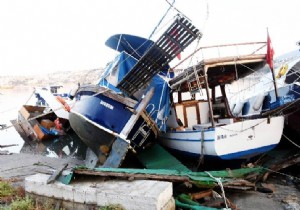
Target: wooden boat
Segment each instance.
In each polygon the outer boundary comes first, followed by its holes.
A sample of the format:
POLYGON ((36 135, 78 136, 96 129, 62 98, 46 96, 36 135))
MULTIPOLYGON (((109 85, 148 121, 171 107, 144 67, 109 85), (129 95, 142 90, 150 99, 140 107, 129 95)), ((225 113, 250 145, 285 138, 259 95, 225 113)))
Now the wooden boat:
POLYGON ((170 26, 156 42, 150 40, 135 36, 123 34, 113 35, 106 43, 106 45, 121 52, 107 67, 101 80, 95 85, 81 86, 75 95, 76 102, 71 108, 69 119, 72 128, 77 134, 96 155, 103 167, 118 167, 124 158, 129 148, 133 149, 136 151, 142 150, 148 142, 156 138, 160 129, 155 117, 159 114, 155 106, 161 103, 161 97, 165 94, 161 91, 163 86, 167 84, 157 73, 168 70, 168 63, 179 53, 187 47, 190 43, 202 34, 186 18, 178 16, 170 26))
MULTIPOLYGON (((168 127, 168 131, 159 135, 160 143, 171 150, 195 157, 202 157, 206 156, 223 159, 240 159, 252 157, 270 150, 276 146, 280 141, 284 125, 284 116, 276 115, 248 117, 235 117, 231 111, 226 93, 225 85, 229 84, 236 80, 244 77, 250 74, 264 66, 266 62, 266 53, 238 55, 206 59, 203 60, 196 65, 184 70, 185 71, 168 82, 173 92, 173 104, 171 109, 171 113, 167 121, 168 127), (183 95, 187 93, 192 95, 186 99, 183 95), (216 87, 220 87, 219 98, 216 87), (178 123, 178 119, 182 122, 183 126, 178 123)), ((247 42, 245 45, 252 44, 247 42)), ((221 46, 215 46, 219 49, 221 46)), ((236 43, 233 47, 237 47, 236 43)))

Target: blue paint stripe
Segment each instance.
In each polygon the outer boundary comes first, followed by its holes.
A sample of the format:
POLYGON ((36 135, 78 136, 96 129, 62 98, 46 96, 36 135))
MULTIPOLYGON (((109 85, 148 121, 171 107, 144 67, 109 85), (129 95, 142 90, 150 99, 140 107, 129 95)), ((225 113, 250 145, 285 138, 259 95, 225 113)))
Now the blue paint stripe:
MULTIPOLYGON (((201 139, 184 139, 174 138, 162 137, 160 137, 169 141, 178 141, 189 142, 187 141, 191 142, 196 141, 201 142, 201 139)), ((216 141, 214 139, 204 139, 204 142, 209 142, 216 141)))
POLYGON ((247 158, 247 156, 252 156, 250 155, 264 153, 274 148, 277 144, 272 144, 274 145, 270 145, 258 148, 248 150, 224 155, 221 156, 222 159, 227 160, 234 159, 247 158))
MULTIPOLYGON (((197 130, 187 130, 185 131, 168 131, 168 133, 197 133, 201 134, 201 131, 197 130)), ((210 129, 205 129, 204 132, 213 131, 215 131, 215 128, 208 128, 210 129)))
MULTIPOLYGON (((270 145, 254 149, 233 153, 225 155, 218 156, 210 155, 205 155, 205 157, 211 157, 220 159, 224 160, 241 159, 246 159, 250 157, 248 156, 254 157, 252 156, 258 155, 262 153, 264 153, 274 148, 277 144, 272 144, 274 145, 270 145)), ((178 150, 169 148, 171 150, 179 154, 186 155, 184 156, 191 157, 195 157, 193 158, 199 157, 200 154, 183 151, 178 150)))

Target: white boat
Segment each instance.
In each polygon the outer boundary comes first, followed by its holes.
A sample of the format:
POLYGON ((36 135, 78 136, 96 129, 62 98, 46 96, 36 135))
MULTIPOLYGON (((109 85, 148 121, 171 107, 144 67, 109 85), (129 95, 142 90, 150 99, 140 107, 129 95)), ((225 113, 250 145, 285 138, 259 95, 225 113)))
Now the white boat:
POLYGON ((280 141, 282 135, 284 124, 284 116, 276 115, 265 116, 235 117, 231 112, 227 98, 225 85, 250 74, 259 69, 266 64, 266 54, 250 54, 235 56, 220 57, 212 59, 205 59, 196 65, 189 68, 169 82, 170 86, 173 91, 173 105, 167 123, 169 129, 166 133, 161 133, 159 139, 161 144, 171 150, 195 157, 206 156, 223 159, 240 159, 249 158, 268 151, 275 147, 280 141), (220 87, 220 96, 217 97, 218 93, 215 87, 220 87), (194 97, 188 97, 184 94, 191 92, 194 97), (200 92, 204 92, 201 97, 200 92), (182 125, 178 120, 182 121, 182 125))
POLYGON ((161 143, 165 146, 173 150, 179 151, 186 154, 186 155, 198 157, 202 154, 206 156, 217 157, 221 159, 235 159, 248 158, 263 153, 272 149, 279 143, 282 134, 284 119, 281 115, 277 117, 272 117, 270 123, 269 123, 267 118, 255 119, 251 119, 233 123, 228 120, 228 124, 224 124, 216 125, 216 127, 204 126, 195 126, 197 130, 174 131, 170 131, 161 135, 161 143))

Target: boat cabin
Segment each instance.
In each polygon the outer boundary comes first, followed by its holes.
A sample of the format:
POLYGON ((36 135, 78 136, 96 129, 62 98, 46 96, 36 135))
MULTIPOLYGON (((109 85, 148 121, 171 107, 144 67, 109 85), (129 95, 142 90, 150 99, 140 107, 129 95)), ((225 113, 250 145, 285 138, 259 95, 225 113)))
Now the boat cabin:
POLYGON ((236 80, 244 77, 263 67, 266 63, 266 54, 249 54, 251 55, 236 56, 208 59, 204 60, 196 65, 184 70, 185 71, 173 79, 169 81, 170 86, 172 90, 172 102, 171 115, 168 121, 168 126, 171 128, 194 130, 232 123, 237 120, 237 117, 232 114, 233 107, 230 107, 225 89, 226 84, 229 84, 236 80), (180 126, 180 122, 182 122, 182 126, 180 126))

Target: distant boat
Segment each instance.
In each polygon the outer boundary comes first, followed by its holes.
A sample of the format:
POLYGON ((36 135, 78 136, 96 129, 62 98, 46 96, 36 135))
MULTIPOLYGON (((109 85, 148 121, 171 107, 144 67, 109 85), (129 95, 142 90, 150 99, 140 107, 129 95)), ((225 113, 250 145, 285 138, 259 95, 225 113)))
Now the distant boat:
POLYGON ((164 126, 159 118, 163 119, 164 102, 169 103, 168 99, 169 97, 167 83, 158 73, 162 74, 169 69, 169 62, 173 59, 201 34, 185 17, 178 16, 175 20, 156 42, 136 36, 123 34, 114 35, 106 41, 106 45, 121 52, 107 67, 100 81, 95 85, 88 85, 80 87, 75 96, 76 102, 71 108, 69 119, 72 128, 89 148, 95 153, 103 167, 118 167, 121 163, 129 149, 139 152, 152 140, 155 140, 158 135, 160 129, 164 129, 164 126))
MULTIPOLYGON (((203 60, 197 64, 184 70, 183 73, 169 81, 173 96, 173 101, 169 118, 167 119, 168 128, 167 132, 161 132, 159 138, 161 144, 166 147, 174 151, 188 156, 199 157, 210 157, 228 160, 249 158, 268 151, 275 147, 280 141, 284 125, 284 116, 278 115, 247 117, 236 117, 232 114, 226 92, 225 86, 233 82, 253 73, 266 64, 266 53, 256 54, 251 53, 243 55, 212 58, 203 60), (216 87, 220 87, 219 98, 216 87)), ((255 43, 247 43, 244 45, 255 45, 255 43)), ((223 46, 214 46, 219 50, 223 46)), ((234 44, 233 47, 238 47, 238 44, 234 44)))

